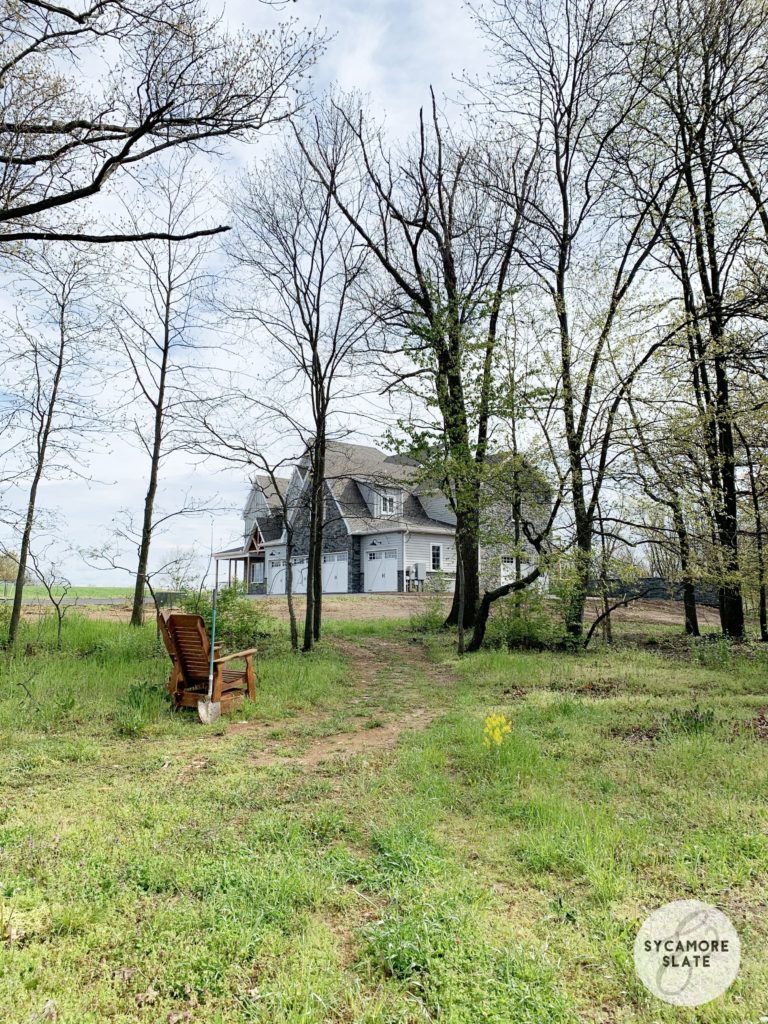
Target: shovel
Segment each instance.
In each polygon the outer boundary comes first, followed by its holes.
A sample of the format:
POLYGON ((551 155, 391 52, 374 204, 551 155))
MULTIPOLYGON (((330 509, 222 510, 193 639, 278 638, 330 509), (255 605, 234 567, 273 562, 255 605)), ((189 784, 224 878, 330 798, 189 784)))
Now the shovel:
POLYGON ((212 596, 212 619, 210 645, 210 658, 207 696, 205 701, 199 701, 197 705, 198 715, 202 724, 211 725, 221 717, 221 703, 212 701, 214 674, 214 660, 216 625, 217 588, 213 587, 212 596))

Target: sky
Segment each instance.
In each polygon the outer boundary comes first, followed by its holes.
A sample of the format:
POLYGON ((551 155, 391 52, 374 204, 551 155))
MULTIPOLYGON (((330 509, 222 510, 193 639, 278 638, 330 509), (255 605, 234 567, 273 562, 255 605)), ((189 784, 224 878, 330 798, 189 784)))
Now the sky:
MULTIPOLYGON (((461 0, 298 0, 279 11, 250 0, 231 0, 224 10, 224 20, 233 28, 243 24, 254 31, 289 17, 306 26, 321 26, 332 38, 312 77, 319 91, 336 81, 343 90, 355 89, 369 95, 372 108, 385 117, 388 131, 394 136, 405 135, 416 125, 419 107, 428 102, 430 84, 438 96, 456 97, 462 71, 481 72, 487 62, 483 45, 461 0)), ((81 467, 83 477, 43 480, 39 504, 48 517, 46 529, 61 562, 61 569, 74 585, 128 585, 131 581, 124 571, 95 569, 84 563, 79 552, 106 542, 113 532, 112 520, 121 509, 129 509, 138 520, 148 471, 146 457, 124 437, 112 436, 81 467)), ((193 518, 174 520, 173 533, 155 537, 152 563, 159 564, 176 550, 194 550, 200 571, 205 571, 211 549, 231 546, 242 534, 241 511, 250 488, 244 474, 237 469, 195 465, 179 454, 166 462, 158 496, 159 507, 169 509, 178 495, 190 492, 219 511, 193 518)), ((265 144, 231 146, 225 168, 232 174, 265 151, 265 144)), ((371 442, 371 425, 360 423, 360 440, 371 442)), ((219 12, 221 5, 210 2, 211 12, 219 12)))

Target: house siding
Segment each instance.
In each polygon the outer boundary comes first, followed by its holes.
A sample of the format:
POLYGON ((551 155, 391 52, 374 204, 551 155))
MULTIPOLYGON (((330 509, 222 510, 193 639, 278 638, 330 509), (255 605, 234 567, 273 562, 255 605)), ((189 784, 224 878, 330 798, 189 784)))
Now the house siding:
POLYGON ((416 562, 424 562, 427 566, 427 571, 431 573, 431 545, 436 544, 442 545, 442 556, 443 562, 442 571, 452 574, 456 572, 456 555, 454 537, 443 534, 411 533, 407 541, 407 565, 413 567, 416 562))
POLYGON ((403 562, 403 535, 399 532, 393 531, 389 533, 369 535, 361 537, 361 552, 363 560, 367 551, 371 548, 395 548, 397 551, 397 565, 398 571, 403 571, 404 567, 403 562))
MULTIPOLYGON (((363 582, 361 548, 361 538, 349 534, 343 517, 340 513, 337 505, 326 486, 325 505, 325 519, 323 535, 323 552, 337 552, 346 551, 348 556, 348 593, 359 593, 363 591, 363 582)), ((294 544, 293 549, 293 557, 297 562, 308 558, 309 548, 309 511, 306 502, 302 502, 296 511, 293 523, 294 544)), ((285 545, 274 544, 266 546, 266 559, 285 557, 285 545)))

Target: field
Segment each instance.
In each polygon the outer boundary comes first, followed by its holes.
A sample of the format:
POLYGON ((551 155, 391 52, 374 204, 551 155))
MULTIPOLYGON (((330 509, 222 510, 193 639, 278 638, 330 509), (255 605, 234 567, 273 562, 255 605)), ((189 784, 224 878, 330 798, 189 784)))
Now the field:
POLYGON ((289 654, 283 625, 272 622, 259 659, 258 701, 206 731, 192 714, 170 714, 162 688, 168 665, 150 625, 141 631, 74 611, 65 619, 64 651, 55 653, 51 623, 26 620, 23 653, 0 663, 0 1022, 231 1024, 235 1022, 503 1022, 507 1024, 631 1024, 679 1021, 755 1024, 768 1014, 768 716, 768 657, 758 649, 737 654, 721 643, 665 644, 677 627, 659 621, 651 648, 630 644, 577 655, 496 650, 458 660, 450 636, 398 618, 331 619, 322 647, 310 657, 289 654), (633 936, 649 911, 670 899, 702 898, 725 909, 741 935, 741 975, 726 995, 698 1011, 679 1011, 654 1000, 638 983, 632 961, 633 936), (483 746, 483 720, 499 711, 513 726, 498 749, 483 746))
MULTIPOLYGON (((72 586, 67 593, 68 599, 73 601, 77 598, 86 598, 90 599, 103 598, 123 598, 127 600, 132 597, 133 588, 127 587, 72 586)), ((24 602, 39 601, 48 602, 48 597, 46 589, 42 584, 27 584, 24 589, 24 602)), ((0 584, 0 598, 9 601, 13 599, 13 586, 9 584, 0 584)), ((53 590, 56 597, 62 593, 62 587, 54 587, 53 590)))

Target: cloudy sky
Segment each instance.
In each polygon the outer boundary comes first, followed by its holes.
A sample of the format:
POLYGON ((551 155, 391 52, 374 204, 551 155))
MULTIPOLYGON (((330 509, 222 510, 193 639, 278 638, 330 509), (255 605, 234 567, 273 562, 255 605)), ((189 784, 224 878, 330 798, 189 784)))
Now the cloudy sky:
MULTIPOLYGON (((258 29, 289 16, 308 26, 320 25, 333 37, 314 77, 318 90, 335 81, 344 89, 355 88, 369 95, 373 106, 385 115, 389 131, 394 135, 404 134, 414 126, 420 105, 426 103, 430 84, 438 95, 455 96, 459 89, 455 80, 463 70, 478 71, 486 64, 482 44, 460 0, 296 0, 278 13, 251 0, 231 0, 223 15, 230 25, 258 29)), ((41 507, 55 515, 56 550, 67 550, 65 569, 74 584, 125 585, 127 577, 117 571, 97 571, 84 564, 76 551, 102 543, 110 537, 112 519, 120 509, 130 509, 138 516, 145 487, 146 461, 137 449, 118 437, 110 437, 84 468, 88 479, 48 480, 41 487, 41 507)), ((204 569, 212 539, 216 547, 229 546, 241 533, 240 511, 247 497, 248 483, 236 470, 218 471, 212 467, 193 466, 180 457, 166 463, 158 503, 168 509, 177 495, 191 491, 223 510, 213 515, 176 522, 173 535, 156 537, 153 561, 164 560, 171 550, 190 547, 199 552, 200 567, 204 569)), ((259 145, 232 149, 227 165, 228 174, 259 154, 259 145)), ((211 11, 221 10, 218 4, 211 2, 211 11)))

